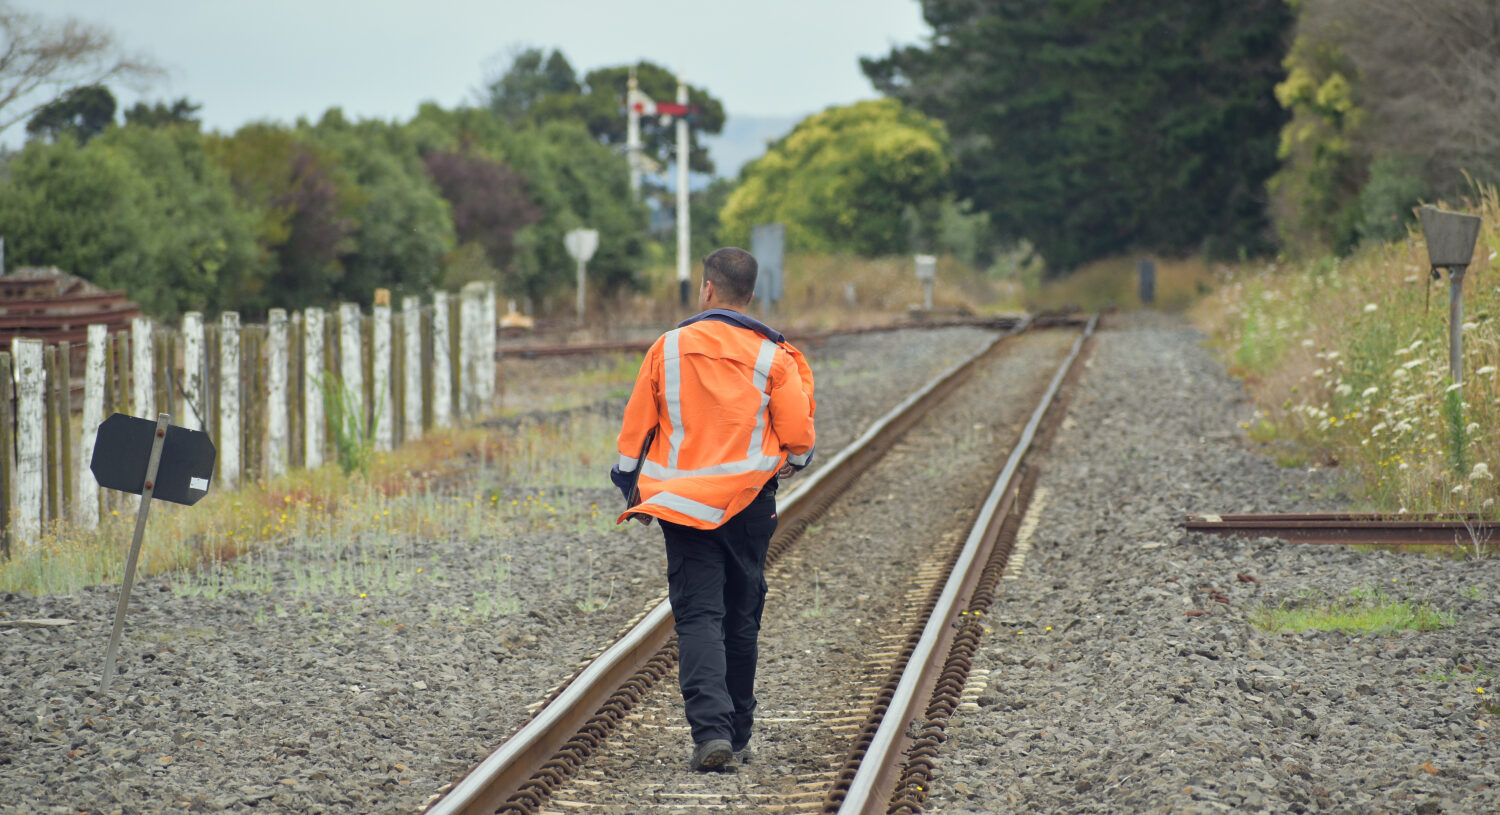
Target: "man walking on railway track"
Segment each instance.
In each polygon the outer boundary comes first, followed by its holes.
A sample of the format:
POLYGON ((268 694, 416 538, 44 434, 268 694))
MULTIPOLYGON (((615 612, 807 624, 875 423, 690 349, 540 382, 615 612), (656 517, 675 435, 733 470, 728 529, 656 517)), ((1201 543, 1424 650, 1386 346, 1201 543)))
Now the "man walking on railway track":
POLYGON ((779 333, 744 313, 753 293, 759 264, 743 249, 725 247, 705 257, 699 304, 701 311, 661 337, 647 352, 628 402, 617 444, 620 459, 610 476, 625 495, 628 507, 618 520, 661 521, 666 551, 669 590, 679 648, 679 684, 694 743, 690 766, 695 771, 718 770, 736 756, 746 761, 756 702, 753 690, 761 619, 767 586, 763 574, 768 545, 777 524, 775 494, 779 480, 810 464, 815 440, 813 374, 801 354, 779 333))

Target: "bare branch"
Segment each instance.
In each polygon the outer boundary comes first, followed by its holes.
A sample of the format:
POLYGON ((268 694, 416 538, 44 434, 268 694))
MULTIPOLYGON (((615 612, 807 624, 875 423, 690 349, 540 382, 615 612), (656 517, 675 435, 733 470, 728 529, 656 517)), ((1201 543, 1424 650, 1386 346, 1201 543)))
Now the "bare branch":
POLYGON ((73 88, 115 81, 137 88, 143 88, 164 72, 146 56, 123 53, 109 31, 71 17, 58 22, 50 22, 4 5, 0 7, 0 132, 26 119, 73 88))

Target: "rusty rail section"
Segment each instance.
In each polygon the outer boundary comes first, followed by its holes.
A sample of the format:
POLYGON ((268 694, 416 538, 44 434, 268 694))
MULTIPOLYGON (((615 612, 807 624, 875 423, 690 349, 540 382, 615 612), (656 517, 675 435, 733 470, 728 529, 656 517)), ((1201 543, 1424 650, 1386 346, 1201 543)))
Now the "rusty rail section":
POLYGON ((1061 366, 1014 447, 974 523, 966 543, 953 557, 947 582, 933 591, 924 628, 912 633, 823 806, 824 813, 919 813, 929 791, 938 747, 943 741, 947 721, 957 706, 984 631, 983 617, 993 600, 995 587, 1008 559, 1020 519, 1038 476, 1035 468, 1024 465, 1028 455, 1049 445, 1066 409, 1065 386, 1077 381, 1087 346, 1099 321, 1096 315, 1088 323, 1061 366), (913 737, 909 723, 920 728, 913 737))
MULTIPOLYGON (((787 337, 794 342, 819 342, 839 336, 908 329, 931 329, 968 326, 1008 331, 1027 321, 1032 328, 1056 327, 1076 324, 1081 325, 1086 318, 1073 313, 1063 312, 1047 312, 1028 318, 1022 315, 1004 315, 903 321, 886 324, 857 326, 814 332, 788 332, 787 337)), ((527 359, 609 353, 644 352, 654 343, 655 338, 648 340, 634 340, 506 346, 501 346, 497 353, 500 358, 516 358, 527 359)))
MULTIPOLYGON (((432 815, 459 813, 534 813, 576 772, 656 682, 668 673, 677 660, 670 605, 664 599, 636 625, 548 699, 538 713, 425 811, 432 815)), ((1033 327, 1026 317, 966 359, 954 364, 902 402, 790 492, 779 509, 781 523, 768 551, 768 564, 776 561, 847 487, 895 444, 905 432, 967 379, 979 363, 1009 339, 1033 327)))
POLYGON ((1188 531, 1248 538, 1279 538, 1292 543, 1366 545, 1481 546, 1496 540, 1496 533, 1500 531, 1500 522, 1484 519, 1477 515, 1310 513, 1306 514, 1193 514, 1186 517, 1183 526, 1188 531))

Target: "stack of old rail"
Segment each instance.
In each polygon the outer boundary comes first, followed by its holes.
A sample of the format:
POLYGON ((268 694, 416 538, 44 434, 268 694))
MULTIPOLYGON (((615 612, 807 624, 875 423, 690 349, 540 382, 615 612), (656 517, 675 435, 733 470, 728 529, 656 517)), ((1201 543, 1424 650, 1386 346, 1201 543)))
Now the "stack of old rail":
POLYGON ((131 319, 140 316, 140 307, 128 300, 123 292, 103 290, 81 279, 53 269, 22 269, 10 275, 0 276, 0 346, 8 347, 13 338, 21 337, 43 340, 48 343, 82 343, 86 340, 88 325, 104 323, 112 333, 129 329, 131 319))
MULTIPOLYGON (((953 550, 946 582, 935 585, 923 624, 911 632, 845 765, 847 770, 828 792, 825 807, 855 806, 859 811, 884 811, 893 794, 910 801, 930 771, 932 749, 941 738, 942 718, 954 708, 982 627, 954 624, 987 607, 1009 547, 1000 543, 1006 528, 1013 532, 1029 482, 1021 462, 1048 416, 1057 421, 1061 408, 1049 410, 1067 378, 1076 376, 1082 348, 1098 320, 1090 319, 1024 430, 962 548, 953 550), (905 724, 925 704, 928 728, 912 746, 904 736, 905 724)), ((429 808, 428 813, 536 812, 605 742, 656 681, 669 673, 676 657, 670 606, 663 600, 626 634, 553 694, 535 716, 429 808)), ((1032 327, 1025 319, 969 358, 956 364, 890 412, 787 497, 781 509, 782 526, 773 540, 768 560, 774 562, 793 545, 803 530, 843 491, 933 407, 943 401, 1002 341, 1032 327)))

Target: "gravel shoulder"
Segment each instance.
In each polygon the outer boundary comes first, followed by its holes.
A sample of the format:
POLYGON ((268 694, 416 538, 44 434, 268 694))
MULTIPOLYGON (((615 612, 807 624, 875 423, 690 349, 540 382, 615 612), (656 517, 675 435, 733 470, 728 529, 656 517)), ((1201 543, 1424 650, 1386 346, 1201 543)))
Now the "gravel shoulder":
POLYGON ((950 724, 928 811, 943 813, 1288 812, 1500 812, 1496 715, 1485 707, 1499 693, 1500 561, 1441 558, 1187 535, 1178 524, 1185 513, 1321 511, 1343 509, 1338 472, 1283 469, 1252 451, 1238 428, 1252 410, 1241 389, 1203 349, 1201 335, 1171 318, 1124 314, 1108 319, 1061 432, 1043 465, 1037 529, 1018 579, 1004 581, 990 614, 994 630, 976 657, 972 700, 950 724), (1454 614, 1454 625, 1435 631, 1386 634, 1268 633, 1251 624, 1257 608, 1348 600, 1355 593, 1380 593, 1454 614))
MULTIPOLYGON (((202 594, 202 580, 159 575, 139 582, 133 595, 117 677, 107 696, 95 691, 119 590, 103 585, 65 596, 0 595, 0 813, 139 813, 164 811, 342 813, 410 812, 484 756, 529 715, 528 708, 665 593, 658 532, 597 520, 620 500, 606 478, 607 463, 588 484, 516 483, 460 485, 451 500, 465 500, 471 489, 493 490, 503 500, 534 502, 528 524, 500 513, 457 540, 341 541, 336 561, 326 560, 328 547, 292 545, 229 565, 229 589, 202 594), (309 579, 309 567, 385 576, 381 585, 349 590, 347 584, 309 579), (72 620, 59 627, 17 626, 16 621, 42 618, 72 620), (402 572, 367 562, 394 556, 402 572)), ((994 335, 980 328, 849 335, 805 348, 818 379, 818 466, 896 403, 994 335)), ((617 423, 624 403, 606 388, 565 402, 566 412, 528 411, 496 424, 496 433, 563 427, 574 421, 617 423)), ((516 393, 529 377, 556 379, 587 365, 619 366, 618 360, 506 369, 516 393)))

